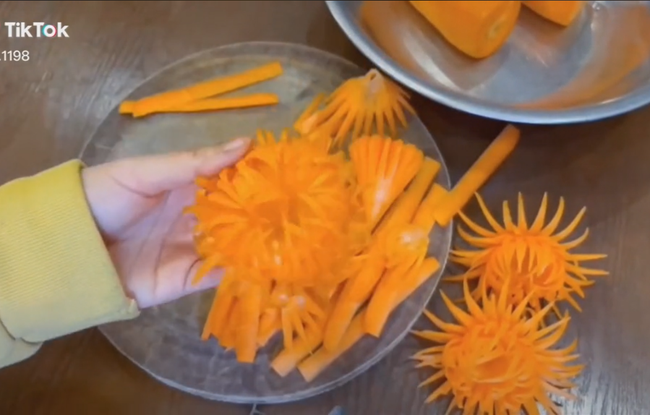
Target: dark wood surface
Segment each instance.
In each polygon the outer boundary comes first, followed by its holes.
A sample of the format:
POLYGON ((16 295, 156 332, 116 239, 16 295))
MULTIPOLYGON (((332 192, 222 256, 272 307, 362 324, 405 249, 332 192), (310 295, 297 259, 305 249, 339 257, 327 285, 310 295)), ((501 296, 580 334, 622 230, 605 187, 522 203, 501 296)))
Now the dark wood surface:
MULTIPOLYGON (((28 50, 29 62, 0 62, 0 183, 50 167, 78 155, 82 145, 102 119, 133 87, 158 69, 194 52, 234 42, 257 40, 273 40, 303 43, 339 54, 362 65, 369 66, 334 23, 323 2, 225 2, 152 1, 148 2, 0 2, 1 21, 58 22, 68 25, 69 39, 7 39, 3 26, 0 30, 0 50, 28 50)), ((586 125, 547 127, 524 127, 523 141, 515 154, 482 192, 493 209, 504 199, 513 200, 519 190, 535 205, 546 190, 555 204, 559 195, 567 198, 567 214, 575 214, 584 204, 589 208, 586 221, 592 234, 584 250, 610 254, 604 265, 612 274, 589 290, 582 314, 574 313, 569 337, 578 336, 586 370, 578 380, 580 401, 566 406, 567 414, 650 414, 650 323, 645 316, 649 302, 650 231, 650 107, 616 118, 586 125)), ((215 403, 183 394, 157 383, 115 351, 95 329, 48 342, 34 358, 0 371, 0 414, 193 414, 246 415, 251 407, 215 403)), ((376 367, 338 390, 303 402, 259 409, 268 415, 326 415, 337 404, 353 415, 407 415, 443 413, 442 406, 423 405, 428 390, 416 390, 416 384, 428 374, 415 371, 407 358, 418 345, 410 338, 376 367)), ((500 123, 474 118, 416 98, 418 111, 436 139, 446 159, 453 181, 458 179, 502 127, 500 123)), ((436 295, 432 307, 440 302, 436 295)))

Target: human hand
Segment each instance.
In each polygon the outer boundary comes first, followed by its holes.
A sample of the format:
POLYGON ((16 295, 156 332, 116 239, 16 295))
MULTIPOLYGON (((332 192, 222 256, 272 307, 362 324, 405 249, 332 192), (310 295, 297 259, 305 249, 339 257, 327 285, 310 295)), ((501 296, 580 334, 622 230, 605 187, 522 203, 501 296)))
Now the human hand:
POLYGON ((82 173, 83 184, 87 200, 99 230, 106 243, 110 255, 127 295, 135 300, 140 308, 144 308, 168 302, 197 291, 217 286, 222 272, 215 270, 195 286, 190 283, 201 262, 194 249, 193 240, 194 217, 182 214, 183 208, 193 203, 196 189, 194 179, 198 176, 210 176, 235 163, 244 155, 250 143, 249 139, 238 139, 220 147, 208 148, 192 152, 124 159, 84 169, 82 173))

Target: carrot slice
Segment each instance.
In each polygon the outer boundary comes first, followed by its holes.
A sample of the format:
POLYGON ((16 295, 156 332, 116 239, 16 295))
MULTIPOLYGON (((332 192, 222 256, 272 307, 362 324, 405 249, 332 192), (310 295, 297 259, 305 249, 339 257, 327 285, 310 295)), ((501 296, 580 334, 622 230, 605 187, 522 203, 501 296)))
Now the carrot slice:
POLYGON ((257 340, 261 310, 262 294, 262 290, 260 286, 254 285, 250 285, 246 290, 239 303, 240 310, 238 310, 238 319, 235 343, 236 353, 237 360, 242 363, 250 363, 254 362, 257 349, 257 340))
POLYGON ((358 139, 349 146, 350 156, 353 163, 358 182, 363 192, 363 201, 367 216, 372 228, 376 225, 391 205, 416 175, 422 166, 424 159, 423 153, 412 144, 406 144, 401 140, 393 140, 387 137, 375 136, 367 136, 358 139))
POLYGON ((278 77, 284 72, 279 62, 273 62, 241 73, 214 79, 179 89, 161 93, 135 101, 126 101, 120 106, 119 113, 131 113, 136 117, 144 116, 168 108, 176 106, 180 106, 190 102, 230 92, 278 77))
POLYGON ((520 131, 512 125, 508 125, 483 153, 469 170, 465 174, 451 191, 441 200, 436 209, 435 214, 435 220, 443 227, 447 225, 454 215, 456 215, 487 180, 500 166, 512 152, 518 143, 520 136, 520 131))
MULTIPOLYGON (((309 382, 316 378, 320 373, 364 336, 365 332, 364 322, 365 318, 365 311, 356 316, 345 333, 338 346, 333 350, 322 347, 313 354, 298 365, 298 369, 305 380, 309 382)), ((417 276, 409 285, 404 286, 404 290, 399 292, 394 303, 386 306, 391 312, 407 298, 420 286, 433 275, 430 271, 433 266, 432 261, 438 262, 433 258, 427 258, 423 263, 417 276)))
POLYGON ((234 295, 233 286, 232 288, 233 282, 231 278, 225 277, 216 291, 212 306, 209 312, 207 320, 204 327, 202 338, 203 340, 207 340, 210 335, 218 338, 224 331, 236 299, 234 295))
POLYGON ((247 96, 222 98, 203 99, 183 104, 155 110, 143 115, 136 115, 134 112, 134 117, 137 118, 155 113, 177 113, 198 112, 248 108, 253 107, 275 105, 279 103, 278 95, 265 93, 253 94, 247 96))
POLYGON ((436 183, 433 186, 418 208, 413 218, 412 223, 430 232, 435 223, 435 217, 434 210, 437 205, 447 193, 446 189, 436 183))
POLYGON ((394 226, 398 226, 410 223, 431 183, 437 174, 441 166, 438 162, 426 156, 420 170, 404 193, 402 193, 382 220, 375 232, 379 234, 394 226))
POLYGON ((410 291, 414 285, 417 287, 422 274, 427 274, 432 275, 439 269, 439 262, 434 258, 429 258, 423 262, 421 266, 412 267, 406 271, 402 268, 395 268, 387 273, 387 274, 379 283, 368 305, 364 314, 364 325, 366 333, 379 337, 392 311, 397 305, 398 300, 402 291, 410 291))
POLYGON ((302 130, 302 125, 305 120, 314 114, 326 98, 325 94, 321 93, 315 97, 307 108, 306 108, 295 122, 294 127, 295 130, 301 132, 302 130))

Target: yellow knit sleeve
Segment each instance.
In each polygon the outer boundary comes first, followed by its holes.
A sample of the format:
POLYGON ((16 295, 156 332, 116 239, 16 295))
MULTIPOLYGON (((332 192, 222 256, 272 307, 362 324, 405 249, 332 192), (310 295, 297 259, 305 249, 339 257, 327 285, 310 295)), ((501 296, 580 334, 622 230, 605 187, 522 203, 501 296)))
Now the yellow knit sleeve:
POLYGON ((103 323, 132 318, 139 314, 134 301, 126 297, 113 265, 87 205, 80 175, 83 165, 77 161, 72 161, 34 176, 17 180, 0 187, 0 366, 10 364, 32 355, 43 341, 103 323))

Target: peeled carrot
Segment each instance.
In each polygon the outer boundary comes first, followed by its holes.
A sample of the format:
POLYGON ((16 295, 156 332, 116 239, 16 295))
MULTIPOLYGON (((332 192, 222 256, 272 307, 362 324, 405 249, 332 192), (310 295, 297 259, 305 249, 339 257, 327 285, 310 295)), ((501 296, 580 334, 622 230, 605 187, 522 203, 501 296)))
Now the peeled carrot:
POLYGON ((307 108, 306 108, 295 122, 294 125, 294 129, 297 131, 302 132, 302 125, 305 120, 314 114, 326 97, 326 95, 320 92, 313 100, 307 108))
POLYGON ((505 43, 515 27, 521 6, 520 1, 409 1, 423 17, 427 19, 450 44, 469 56, 478 59, 487 57, 493 54, 505 43))
POLYGON ((500 166, 512 152, 518 143, 520 136, 520 131, 512 125, 508 125, 483 153, 470 169, 464 175, 452 190, 447 193, 442 199, 435 209, 435 220, 443 227, 447 225, 454 215, 456 215, 487 180, 500 166))
POLYGON ((279 99, 276 94, 261 93, 259 94, 252 94, 247 96, 237 97, 220 98, 204 99, 183 104, 151 111, 143 115, 133 115, 137 118, 155 113, 182 113, 193 112, 214 111, 232 109, 237 109, 264 106, 275 105, 279 103, 279 99))
POLYGON ((284 72, 279 62, 273 62, 262 66, 240 73, 207 81, 183 88, 158 94, 135 101, 127 101, 122 104, 119 109, 120 114, 131 113, 136 117, 144 116, 168 108, 176 106, 181 106, 187 103, 230 92, 278 77, 284 72))
MULTIPOLYGON (((348 350, 362 338, 365 333, 364 323, 365 317, 365 311, 356 316, 345 333, 339 344, 335 349, 331 350, 322 347, 313 354, 298 365, 298 368, 303 377, 307 382, 311 381, 336 359, 348 350)), ((433 275, 430 271, 432 267, 431 260, 438 262, 432 258, 427 258, 422 264, 419 272, 416 278, 399 293, 394 303, 386 306, 391 312, 415 291, 420 286, 433 275)))
POLYGON ((384 218, 383 218, 375 232, 378 234, 391 227, 410 223, 431 183, 434 179, 440 168, 440 163, 426 156, 422 166, 410 185, 406 190, 395 202, 384 218))
POLYGON ((364 314, 364 326, 366 333, 379 337, 393 309, 397 306, 397 302, 402 291, 410 291, 413 285, 418 285, 418 281, 422 274, 427 274, 432 275, 439 269, 439 262, 433 258, 429 258, 423 262, 421 266, 414 267, 407 271, 401 268, 395 268, 387 273, 382 279, 375 290, 364 314))
POLYGON ((585 1, 561 0, 563 1, 522 1, 523 4, 531 10, 542 17, 550 21, 563 26, 569 26, 576 18, 584 7, 585 1))
POLYGON ((448 192, 443 187, 438 184, 434 184, 431 189, 418 208, 413 218, 412 223, 417 226, 430 231, 433 227, 435 223, 435 215, 434 210, 436 206, 448 192))
POLYGON ((239 302, 238 322, 236 328, 235 349, 238 362, 249 363, 254 362, 257 349, 257 340, 261 310, 262 294, 262 290, 260 286, 254 285, 249 286, 239 302))

